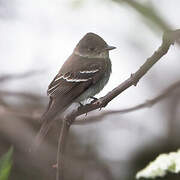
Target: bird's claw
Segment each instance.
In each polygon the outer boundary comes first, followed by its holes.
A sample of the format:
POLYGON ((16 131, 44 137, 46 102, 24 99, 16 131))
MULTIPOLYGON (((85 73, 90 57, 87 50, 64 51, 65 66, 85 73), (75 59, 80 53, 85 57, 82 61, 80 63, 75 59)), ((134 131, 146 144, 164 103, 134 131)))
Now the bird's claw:
POLYGON ((81 108, 82 107, 85 106, 80 102, 78 102, 81 108))
POLYGON ((97 101, 98 101, 98 98, 92 96, 89 98, 94 100, 91 101, 91 105, 92 104, 97 101))

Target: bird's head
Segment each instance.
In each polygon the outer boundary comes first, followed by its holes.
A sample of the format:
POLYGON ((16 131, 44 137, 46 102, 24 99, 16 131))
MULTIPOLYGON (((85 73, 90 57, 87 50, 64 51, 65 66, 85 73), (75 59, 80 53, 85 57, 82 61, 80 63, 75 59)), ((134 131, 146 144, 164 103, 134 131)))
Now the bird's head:
POLYGON ((79 42, 76 46, 74 50, 74 53, 81 56, 91 58, 108 58, 109 56, 109 51, 116 48, 113 46, 109 46, 101 37, 96 34, 92 33, 87 33, 79 42))

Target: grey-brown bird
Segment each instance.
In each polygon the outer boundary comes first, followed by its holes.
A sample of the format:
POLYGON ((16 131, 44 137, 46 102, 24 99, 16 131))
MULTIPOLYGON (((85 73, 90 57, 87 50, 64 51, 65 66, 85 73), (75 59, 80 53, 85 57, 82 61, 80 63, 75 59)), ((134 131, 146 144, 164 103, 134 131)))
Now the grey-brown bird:
POLYGON ((72 54, 65 62, 58 73, 50 84, 48 88, 47 93, 50 99, 48 107, 46 111, 42 117, 42 125, 40 130, 37 136, 36 141, 38 144, 47 133, 53 121, 57 115, 62 112, 66 109, 74 102, 80 102, 93 96, 101 91, 107 83, 109 79, 111 72, 111 62, 109 56, 109 51, 116 48, 108 45, 101 37, 96 34, 92 33, 87 33, 79 42, 76 46, 72 54))

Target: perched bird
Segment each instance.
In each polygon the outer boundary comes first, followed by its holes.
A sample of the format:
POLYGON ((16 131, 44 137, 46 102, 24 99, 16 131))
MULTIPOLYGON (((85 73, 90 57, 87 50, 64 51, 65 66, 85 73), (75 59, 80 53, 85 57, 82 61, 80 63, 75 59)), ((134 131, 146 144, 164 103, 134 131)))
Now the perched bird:
POLYGON ((87 33, 79 42, 76 46, 72 54, 66 61, 63 65, 58 73, 50 84, 48 88, 47 93, 50 98, 49 104, 46 111, 42 116, 42 125, 35 141, 39 142, 46 135, 53 121, 57 115, 62 112, 66 109, 74 102, 80 102, 93 96, 101 91, 107 83, 109 79, 111 72, 111 62, 109 56, 109 51, 116 48, 108 45, 101 37, 96 34, 92 33, 87 33))

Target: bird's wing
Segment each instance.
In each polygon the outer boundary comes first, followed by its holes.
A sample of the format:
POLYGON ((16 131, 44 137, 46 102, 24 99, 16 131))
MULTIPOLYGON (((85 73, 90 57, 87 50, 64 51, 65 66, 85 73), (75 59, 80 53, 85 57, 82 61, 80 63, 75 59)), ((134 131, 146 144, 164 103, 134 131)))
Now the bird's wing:
POLYGON ((84 65, 79 67, 73 68, 73 70, 64 72, 64 69, 61 69, 54 79, 50 84, 47 92, 50 97, 50 99, 48 107, 45 113, 43 114, 42 119, 43 123, 35 141, 35 147, 37 147, 48 132, 57 114, 61 112, 69 105, 87 89, 92 85, 99 81, 100 79, 104 77, 105 70, 103 65, 103 61, 93 60, 95 61, 87 62, 89 63, 84 63, 84 65))
POLYGON ((104 70, 101 64, 95 64, 94 63, 89 66, 90 67, 82 67, 73 72, 67 72, 63 74, 59 72, 49 86, 47 92, 50 97, 52 97, 52 99, 61 99, 61 100, 65 99, 68 104, 79 96, 87 89, 93 84, 94 84, 100 80, 104 75, 104 70))

